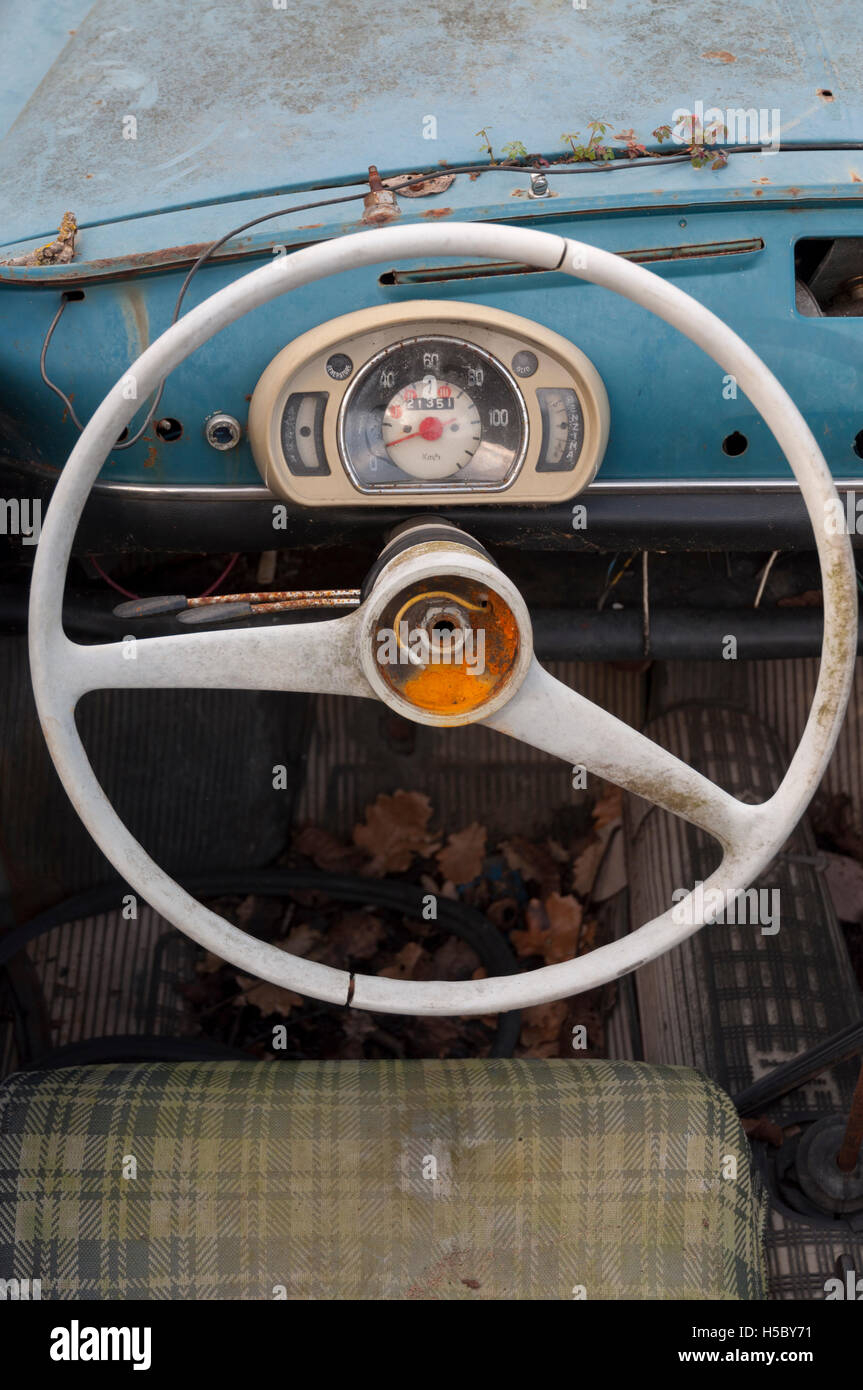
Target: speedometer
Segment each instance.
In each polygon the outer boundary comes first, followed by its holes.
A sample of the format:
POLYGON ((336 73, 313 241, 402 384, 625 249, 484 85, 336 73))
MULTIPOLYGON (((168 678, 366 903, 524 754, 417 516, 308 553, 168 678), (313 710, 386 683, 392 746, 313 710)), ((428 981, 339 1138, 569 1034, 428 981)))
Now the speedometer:
POLYGON ((410 506, 555 503, 572 498, 592 480, 606 447, 609 418, 607 395, 596 368, 573 343, 541 325, 482 303, 406 301, 352 312, 302 333, 273 358, 262 374, 251 397, 248 427, 252 451, 264 482, 273 494, 306 506, 410 506))
POLYGON ((482 490, 505 488, 521 462, 528 438, 527 412, 522 394, 511 374, 491 354, 460 338, 437 335, 407 338, 390 345, 365 364, 344 396, 339 417, 339 448, 346 471, 360 490, 374 492, 407 485, 414 491, 466 486, 482 490))

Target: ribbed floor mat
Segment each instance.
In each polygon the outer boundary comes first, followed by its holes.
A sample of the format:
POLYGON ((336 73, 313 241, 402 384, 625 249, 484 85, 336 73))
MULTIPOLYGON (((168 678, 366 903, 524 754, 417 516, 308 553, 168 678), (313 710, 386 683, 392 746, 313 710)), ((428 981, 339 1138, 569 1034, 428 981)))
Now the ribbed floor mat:
MULTIPOLYGON (((26 949, 46 1003, 40 1051, 60 1047, 68 1043, 96 1037, 141 1034, 176 1037, 187 1031, 182 997, 177 982, 193 978, 197 947, 147 905, 139 902, 137 919, 126 919, 119 910, 61 925, 30 942, 26 949)), ((0 1029, 0 1080, 14 1071, 19 1063, 11 1026, 0 1029)))
MULTIPOLYGON (((173 874, 268 865, 286 842, 292 820, 294 796, 300 780, 307 696, 212 690, 94 691, 79 704, 78 726, 97 775, 121 817, 156 861, 173 874), (273 769, 278 763, 288 768, 288 791, 273 788, 273 769)), ((33 704, 25 638, 3 637, 0 648, 0 850, 19 919, 116 876, 74 813, 51 763, 33 704)))
MULTIPOLYGON (((776 1066, 862 1016, 863 1008, 843 937, 817 867, 814 839, 804 820, 757 886, 781 891, 780 929, 776 935, 763 935, 760 926, 719 924, 704 929, 680 947, 640 970, 636 978, 642 1036, 646 1060, 697 1066, 733 1094, 776 1066)), ((686 703, 653 719, 646 729, 650 736, 742 799, 761 800, 772 794, 787 764, 769 728, 745 709, 690 703, 699 683, 685 680, 686 703)), ((719 861, 718 846, 701 831, 636 799, 627 799, 627 840, 633 927, 646 922, 671 904, 673 890, 707 878, 719 861)), ((839 1254, 851 1254, 856 1268, 863 1268, 863 1234, 856 1240, 787 1217, 775 1209, 770 1214, 767 1242, 772 1297, 784 1298, 821 1297, 839 1254)), ((852 1063, 831 1071, 777 1103, 773 1115, 847 1109, 858 1067, 852 1063)), ((783 693, 781 673, 770 673, 778 703, 791 696, 783 693)))
MULTIPOLYGON (((651 695, 651 713, 673 708, 685 702, 706 702, 747 709, 771 727, 787 762, 799 742, 809 712, 820 663, 815 659, 756 661, 665 662, 654 665, 651 695)), ((846 716, 820 791, 829 795, 844 793, 851 798, 857 829, 863 834, 863 658, 859 658, 846 716)))
MULTIPOLYGON (((487 825, 491 835, 518 833, 529 836, 541 833, 556 810, 585 806, 595 798, 595 787, 581 793, 572 789, 570 767, 562 761, 477 724, 455 729, 437 729, 396 719, 377 703, 337 697, 317 697, 315 704, 317 717, 309 748, 306 780, 298 808, 298 822, 325 826, 334 833, 348 836, 365 807, 379 793, 403 789, 425 792, 434 806, 436 824, 452 832, 475 820, 487 825)), ((599 663, 546 663, 552 674, 634 726, 643 721, 644 676, 599 663)))

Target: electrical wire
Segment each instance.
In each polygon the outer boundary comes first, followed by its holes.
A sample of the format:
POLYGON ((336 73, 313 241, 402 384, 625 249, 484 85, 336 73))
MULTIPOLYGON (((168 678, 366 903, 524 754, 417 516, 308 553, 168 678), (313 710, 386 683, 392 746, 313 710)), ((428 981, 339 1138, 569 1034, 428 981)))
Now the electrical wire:
MULTIPOLYGON (((297 893, 315 891, 332 900, 395 911, 410 919, 420 919, 425 899, 425 888, 400 880, 372 880, 355 876, 326 874, 315 870, 295 870, 278 868, 218 871, 181 880, 181 886, 198 899, 250 893, 293 899, 297 893)), ((125 893, 132 891, 122 878, 83 892, 40 913, 37 917, 0 934, 0 970, 31 941, 71 922, 112 911, 125 893)), ((438 899, 438 929, 459 937, 471 946, 490 975, 518 974, 519 965, 507 940, 488 918, 474 906, 442 897, 438 899)), ((512 1057, 522 1025, 519 1009, 497 1014, 496 1029, 489 1053, 493 1057, 512 1057)), ((92 1047, 105 1049, 104 1039, 92 1041, 92 1047)), ((166 1048, 177 1040, 165 1039, 166 1048)), ((145 1039, 141 1046, 156 1046, 145 1039)), ((73 1046, 88 1047, 87 1041, 73 1046)))
MULTIPOLYGON (((112 588, 128 599, 138 600, 142 597, 126 589, 113 579, 104 569, 92 554, 88 559, 99 576, 112 588)), ((227 565, 215 581, 197 597, 201 599, 207 599, 219 587, 231 572, 239 558, 240 552, 236 552, 231 557, 227 565)))
MULTIPOLYGON (((457 166, 439 165, 397 183, 388 180, 386 187, 395 194, 437 178, 467 174, 474 175, 491 172, 540 172, 548 175, 611 172, 616 170, 690 161, 689 152, 674 153, 661 151, 643 156, 629 157, 622 151, 616 151, 611 160, 553 162, 541 160, 488 162, 457 166)), ((210 244, 190 268, 179 291, 171 319, 171 325, 177 322, 183 301, 193 278, 204 264, 223 246, 235 237, 266 221, 293 214, 363 199, 369 195, 362 191, 278 209, 245 222, 210 244)), ((61 304, 46 333, 40 356, 40 374, 44 383, 63 403, 79 433, 84 430, 68 395, 47 375, 46 364, 47 352, 58 323, 71 296, 69 292, 64 292, 61 304)), ((162 398, 165 382, 163 377, 142 424, 131 438, 116 441, 112 451, 128 449, 139 441, 151 422, 162 398)), ((841 142, 827 143, 809 142, 787 147, 778 146, 777 151, 792 152, 796 150, 863 150, 863 142, 841 142)), ((760 145, 718 145, 703 148, 721 150, 725 155, 760 152, 760 145)))
MULTIPOLYGON (((319 208, 363 199, 369 195, 364 191, 274 210, 250 220, 236 227, 209 245, 190 268, 178 293, 171 319, 171 326, 177 322, 183 301, 193 278, 204 264, 228 241, 263 222, 294 213, 312 211, 319 208)), ((83 427, 67 394, 48 377, 45 363, 48 349, 58 323, 71 296, 65 291, 61 304, 48 329, 40 355, 40 374, 45 385, 62 400, 79 433, 83 431, 83 427)), ((438 168, 388 187, 394 193, 429 182, 430 178, 503 168, 524 168, 519 165, 492 165, 485 164, 448 168, 438 168)), ((111 451, 128 449, 139 441, 151 422, 161 400, 166 379, 162 378, 143 423, 131 438, 116 441, 111 451)))
POLYGON ((753 605, 756 610, 759 607, 767 582, 769 576, 775 562, 780 553, 777 549, 771 553, 767 562, 762 571, 759 585, 753 605))
POLYGON ((231 557, 226 567, 214 582, 197 597, 201 599, 205 599, 214 593, 221 585, 233 569, 239 558, 240 552, 236 552, 231 557))
MULTIPOLYGON (((426 183, 432 178, 484 173, 494 171, 559 173, 593 172, 663 162, 679 162, 690 159, 688 154, 660 154, 633 159, 617 156, 611 161, 553 164, 503 162, 467 165, 451 167, 439 166, 395 184, 390 181, 385 186, 395 194, 426 183)), ((205 263, 227 242, 266 221, 293 214, 363 199, 368 195, 363 191, 275 210, 252 219, 234 228, 210 244, 191 266, 178 293, 171 319, 171 326, 177 322, 185 296, 194 277, 205 263)), ((71 296, 65 291, 61 304, 48 329, 40 355, 40 374, 45 385, 61 399, 80 434, 84 428, 79 420, 69 397, 47 374, 46 365, 47 352, 58 323, 71 296)), ((138 442, 152 421, 163 394, 165 382, 164 377, 158 387, 142 424, 132 437, 116 441, 112 451, 128 449, 138 442)))
POLYGON ((115 581, 101 566, 94 556, 87 557, 99 576, 112 588, 128 599, 137 600, 140 596, 128 590, 115 581))

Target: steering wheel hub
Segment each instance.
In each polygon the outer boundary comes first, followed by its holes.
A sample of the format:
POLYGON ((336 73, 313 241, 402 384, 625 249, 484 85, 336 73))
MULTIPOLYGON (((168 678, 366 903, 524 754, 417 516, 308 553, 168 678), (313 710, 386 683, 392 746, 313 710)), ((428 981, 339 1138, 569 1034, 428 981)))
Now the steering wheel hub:
POLYGON ((380 573, 369 596, 363 655, 365 672, 377 695, 393 709, 414 721, 442 726, 462 724, 488 717, 513 696, 528 670, 533 649, 530 619, 521 596, 488 556, 474 548, 459 544, 459 532, 453 528, 453 541, 419 542, 398 554, 380 573))

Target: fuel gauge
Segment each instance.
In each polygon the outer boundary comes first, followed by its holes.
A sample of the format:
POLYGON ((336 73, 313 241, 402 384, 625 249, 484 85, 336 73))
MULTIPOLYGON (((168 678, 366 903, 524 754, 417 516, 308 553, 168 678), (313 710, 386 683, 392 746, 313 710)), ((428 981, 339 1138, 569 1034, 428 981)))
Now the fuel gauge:
POLYGON ((584 434, 583 414, 578 396, 575 390, 568 388, 538 388, 536 393, 542 421, 542 441, 539 459, 536 466, 537 472, 567 472, 575 468, 582 449, 584 434))

